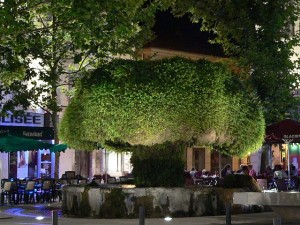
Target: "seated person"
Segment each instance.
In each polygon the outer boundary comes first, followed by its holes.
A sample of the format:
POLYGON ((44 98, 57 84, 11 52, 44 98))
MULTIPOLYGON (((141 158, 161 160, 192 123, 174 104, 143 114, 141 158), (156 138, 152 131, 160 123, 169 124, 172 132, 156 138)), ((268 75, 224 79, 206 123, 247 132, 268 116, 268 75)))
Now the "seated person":
POLYGON ((242 166, 242 172, 241 170, 240 174, 249 175, 249 170, 247 165, 243 165, 245 166, 242 166))
POLYGON ((250 164, 248 166, 249 171, 249 175, 255 179, 256 179, 256 172, 253 168, 253 166, 254 165, 250 164))
POLYGON ((267 165, 269 166, 266 166, 266 168, 264 172, 264 176, 265 178, 269 178, 273 177, 274 174, 272 169, 271 166, 267 165))
POLYGON ((243 170, 243 168, 245 165, 244 164, 240 164, 239 169, 234 172, 234 174, 241 174, 243 170))
POLYGON ((202 178, 202 171, 197 171, 194 175, 194 179, 198 179, 202 178))
POLYGON ((193 167, 190 172, 191 177, 194 179, 195 179, 195 173, 197 172, 194 167, 193 167))
POLYGON ((226 164, 222 170, 221 171, 221 177, 223 178, 227 175, 228 175, 232 174, 231 165, 230 164, 226 164))
POLYGON ((209 176, 209 171, 208 171, 205 169, 203 169, 202 172, 202 177, 204 178, 208 178, 209 176))
POLYGON ((287 173, 283 170, 283 166, 279 165, 276 165, 274 173, 274 178, 281 179, 283 179, 288 178, 287 173))
POLYGON ((298 176, 298 172, 296 168, 292 163, 290 166, 290 172, 291 176, 298 176))

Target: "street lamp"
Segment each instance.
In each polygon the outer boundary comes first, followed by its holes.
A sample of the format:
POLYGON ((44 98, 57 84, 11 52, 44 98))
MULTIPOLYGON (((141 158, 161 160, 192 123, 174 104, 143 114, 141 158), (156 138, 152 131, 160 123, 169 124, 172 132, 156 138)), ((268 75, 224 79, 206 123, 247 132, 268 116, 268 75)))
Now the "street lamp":
POLYGON ((285 143, 287 146, 287 159, 288 175, 288 188, 292 187, 291 186, 291 182, 290 167, 290 157, 289 148, 289 144, 294 140, 292 139, 282 139, 285 143))

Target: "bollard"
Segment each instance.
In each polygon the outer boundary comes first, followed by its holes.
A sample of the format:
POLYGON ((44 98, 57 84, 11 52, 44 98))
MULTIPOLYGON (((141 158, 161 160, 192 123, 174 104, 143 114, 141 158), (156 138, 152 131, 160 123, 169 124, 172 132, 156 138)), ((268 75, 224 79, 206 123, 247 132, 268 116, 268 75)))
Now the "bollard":
POLYGON ((231 225, 231 203, 227 203, 225 204, 226 210, 226 225, 231 225))
POLYGON ((273 218, 273 225, 281 225, 282 223, 281 222, 281 218, 273 218))
POLYGON ((144 206, 140 206, 139 209, 139 225, 145 225, 145 207, 144 206))
POLYGON ((56 210, 52 210, 52 225, 58 225, 58 211, 56 210))

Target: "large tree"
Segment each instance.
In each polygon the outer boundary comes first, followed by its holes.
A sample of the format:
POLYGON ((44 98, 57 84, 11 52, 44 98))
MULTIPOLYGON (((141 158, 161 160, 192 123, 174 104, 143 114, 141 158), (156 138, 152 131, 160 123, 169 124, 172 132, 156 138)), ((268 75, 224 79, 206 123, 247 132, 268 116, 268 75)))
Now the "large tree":
POLYGON ((154 144, 161 144, 167 141, 173 142, 180 141, 191 142, 202 145, 213 145, 222 147, 226 153, 233 155, 243 155, 256 150, 261 144, 263 139, 265 126, 260 105, 256 98, 231 71, 226 64, 203 61, 195 61, 179 58, 150 61, 137 61, 115 60, 111 63, 101 67, 94 71, 91 76, 84 79, 78 84, 76 92, 62 119, 60 129, 60 138, 76 148, 94 149, 93 142, 106 146, 118 142, 128 143, 132 145, 143 145, 150 146, 154 144))
POLYGON ((127 54, 133 54, 135 50, 143 45, 144 41, 151 38, 150 28, 153 23, 153 7, 144 0, 128 0, 124 1, 110 0, 99 1, 95 0, 52 0, 48 1, 40 0, 6 0, 0 2, 0 81, 1 101, 8 93, 13 93, 13 98, 2 105, 2 113, 13 111, 20 106, 25 110, 30 106, 39 107, 50 113, 55 132, 55 141, 58 142, 57 129, 57 115, 61 108, 57 101, 59 87, 72 85, 72 81, 81 75, 83 71, 93 68, 116 55, 127 54))
POLYGON ((286 113, 299 104, 299 99, 292 97, 292 91, 298 88, 299 80, 298 59, 295 61, 294 49, 299 43, 299 36, 298 29, 295 24, 299 17, 300 0, 226 0, 210 1, 188 0, 158 0, 165 9, 171 9, 174 14, 178 16, 188 14, 193 22, 201 22, 203 30, 213 32, 217 37, 211 41, 221 44, 228 55, 237 59, 238 64, 245 69, 247 78, 254 89, 258 94, 264 106, 264 113, 267 123, 270 123, 284 118, 286 113))
POLYGON ((137 185, 156 186, 181 186, 183 179, 180 175, 183 171, 183 149, 188 145, 195 145, 218 146, 218 149, 229 155, 244 155, 256 150, 261 146, 264 137, 265 125, 261 106, 254 94, 246 88, 238 77, 234 75, 226 64, 206 61, 195 61, 179 58, 150 61, 137 61, 113 60, 110 64, 100 67, 78 84, 76 92, 60 123, 60 138, 74 148, 95 149, 96 144, 109 148, 121 147, 133 151, 132 163, 134 175, 137 179, 137 185))

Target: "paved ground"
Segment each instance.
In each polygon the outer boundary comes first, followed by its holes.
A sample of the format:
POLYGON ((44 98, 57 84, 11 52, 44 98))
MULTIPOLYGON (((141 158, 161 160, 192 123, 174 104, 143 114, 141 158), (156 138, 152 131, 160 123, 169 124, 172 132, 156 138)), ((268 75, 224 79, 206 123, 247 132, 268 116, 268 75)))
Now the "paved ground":
MULTIPOLYGON (((56 210, 58 215, 58 225, 142 225, 138 219, 92 219, 70 218, 62 217, 59 203, 54 203, 52 204, 40 204, 30 205, 8 206, 0 206, 0 225, 28 225, 32 224, 39 225, 47 225, 52 224, 52 210, 56 210), (35 218, 40 215, 45 218, 39 221, 35 218)), ((163 218, 151 219, 146 218, 143 225, 226 225, 226 216, 213 216, 211 217, 200 217, 178 218, 174 218, 170 221, 165 221, 163 218)), ((272 211, 267 213, 244 214, 236 215, 232 215, 231 225, 273 225, 273 218, 278 218, 272 211)), ((290 223, 281 223, 287 225, 300 225, 299 221, 290 223)))

